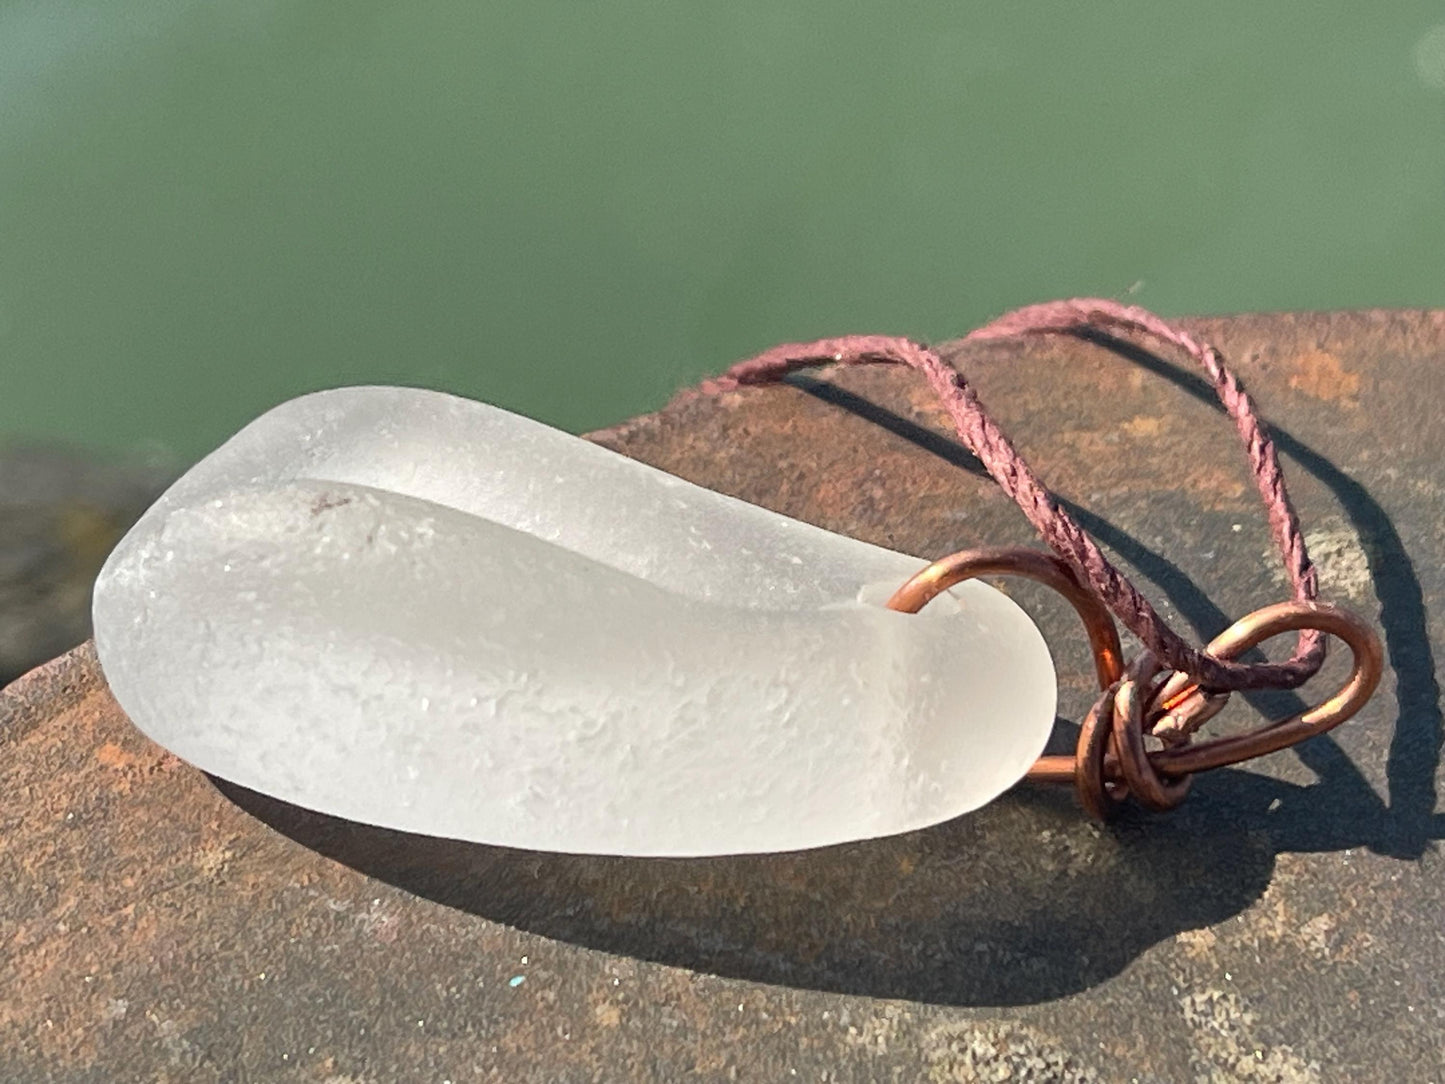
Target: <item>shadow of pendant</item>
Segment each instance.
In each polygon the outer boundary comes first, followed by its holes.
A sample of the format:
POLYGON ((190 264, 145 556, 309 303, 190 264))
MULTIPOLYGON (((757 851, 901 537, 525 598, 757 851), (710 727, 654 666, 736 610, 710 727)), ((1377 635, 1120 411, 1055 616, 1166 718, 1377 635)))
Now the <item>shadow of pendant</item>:
POLYGON ((1219 771, 1189 806, 1166 818, 1130 818, 1104 829, 1083 818, 1068 793, 1025 786, 972 814, 929 829, 891 837, 792 853, 687 859, 582 856, 519 850, 404 833, 319 814, 213 778, 216 787, 239 806, 295 841, 355 870, 423 898, 500 923, 589 948, 722 976, 793 987, 956 1005, 1013 1005, 1050 1000, 1090 987, 1118 973, 1146 948, 1181 931, 1217 923, 1242 911, 1265 891, 1273 871, 1275 847, 1257 819, 1282 791, 1307 790, 1238 771, 1219 771))

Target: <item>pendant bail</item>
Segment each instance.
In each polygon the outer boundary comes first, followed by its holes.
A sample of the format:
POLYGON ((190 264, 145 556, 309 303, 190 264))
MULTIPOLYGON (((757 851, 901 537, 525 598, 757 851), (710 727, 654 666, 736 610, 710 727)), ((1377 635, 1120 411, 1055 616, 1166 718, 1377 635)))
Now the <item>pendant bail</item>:
POLYGON ((1084 622, 1102 694, 1082 721, 1074 755, 1041 755, 1025 777, 1035 782, 1073 784, 1085 811, 1098 820, 1107 820, 1130 795, 1150 810, 1165 811, 1183 802, 1195 773, 1234 764, 1283 749, 1330 730, 1352 717, 1374 692, 1384 671, 1384 652, 1378 635, 1358 614, 1319 602, 1289 601, 1266 606, 1242 618, 1208 643, 1205 654, 1226 662, 1280 633, 1314 630, 1342 640, 1352 650, 1353 670, 1340 690, 1310 709, 1244 733, 1193 743, 1194 733, 1227 704, 1230 694, 1209 692, 1188 675, 1175 670, 1165 675, 1155 655, 1146 649, 1126 667, 1112 614, 1062 558, 1025 547, 990 547, 960 551, 935 561, 909 579, 885 603, 892 610, 915 614, 941 592, 967 580, 988 575, 1018 576, 1043 583, 1064 596, 1084 622), (1145 737, 1157 738, 1164 748, 1148 750, 1145 737))

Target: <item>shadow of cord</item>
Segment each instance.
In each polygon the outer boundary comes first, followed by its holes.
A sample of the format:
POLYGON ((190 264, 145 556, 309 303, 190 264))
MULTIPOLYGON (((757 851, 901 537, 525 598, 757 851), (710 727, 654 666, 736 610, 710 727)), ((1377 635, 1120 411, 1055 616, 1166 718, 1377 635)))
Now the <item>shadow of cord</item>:
MULTIPOLYGON (((1337 742, 1327 734, 1295 747, 1300 760, 1320 777, 1319 798, 1269 820, 1279 850, 1316 851, 1364 846, 1381 855, 1417 860, 1434 840, 1445 838, 1445 816, 1436 813, 1436 781, 1445 729, 1423 588, 1413 562, 1390 516, 1364 486, 1334 465, 1327 457, 1285 430, 1269 426, 1278 450, 1334 493, 1361 542, 1380 612, 1388 663, 1394 678, 1398 713, 1387 758, 1388 805, 1383 804, 1337 742)), ((1147 350, 1107 335, 1091 333, 1079 336, 1164 379, 1222 414, 1223 409, 1206 381, 1173 366, 1147 350)), ((1250 701, 1269 713, 1299 710, 1301 703, 1295 696, 1266 695, 1250 701)))
MULTIPOLYGON (((1227 785, 1243 800, 1245 790, 1265 799, 1249 827, 1267 832, 1277 851, 1331 851, 1363 846, 1379 854, 1406 859, 1418 859, 1433 840, 1445 838, 1445 818, 1434 812, 1443 731, 1439 689, 1427 626, 1423 589, 1405 545, 1388 514, 1361 484, 1289 432, 1270 425, 1278 449, 1335 494, 1361 541, 1376 596, 1399 710, 1386 763, 1391 802, 1386 806, 1332 736, 1326 734, 1295 747, 1294 753, 1321 779, 1317 787, 1277 789, 1285 785, 1248 772, 1214 772, 1200 778, 1192 803, 1207 789, 1227 785)), ((1180 568, 1104 518, 1062 498, 1059 502, 1097 539, 1135 567, 1169 599, 1201 638, 1214 635, 1231 621, 1180 568)), ((796 381, 801 390, 870 421, 973 474, 987 476, 982 464, 960 444, 837 386, 806 378, 796 381)), ((1225 412, 1207 382, 1132 344, 1101 334, 1080 336, 1161 377, 1221 414, 1225 412)), ((1277 718, 1303 710, 1307 704, 1293 691, 1241 694, 1262 717, 1277 718)))

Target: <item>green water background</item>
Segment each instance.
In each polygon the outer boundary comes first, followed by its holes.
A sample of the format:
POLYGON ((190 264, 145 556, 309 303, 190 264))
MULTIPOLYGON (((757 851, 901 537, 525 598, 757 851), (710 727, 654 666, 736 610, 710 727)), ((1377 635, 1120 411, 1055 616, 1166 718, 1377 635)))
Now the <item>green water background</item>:
POLYGON ((0 2, 0 433, 199 455, 270 404, 321 386, 388 381, 450 389, 581 431, 661 405, 676 388, 776 341, 861 330, 945 338, 1020 303, 1078 293, 1126 296, 1165 313, 1445 303, 1445 6, 1440 3, 952 3, 828 4, 788 0, 718 4, 140 0, 0 2))

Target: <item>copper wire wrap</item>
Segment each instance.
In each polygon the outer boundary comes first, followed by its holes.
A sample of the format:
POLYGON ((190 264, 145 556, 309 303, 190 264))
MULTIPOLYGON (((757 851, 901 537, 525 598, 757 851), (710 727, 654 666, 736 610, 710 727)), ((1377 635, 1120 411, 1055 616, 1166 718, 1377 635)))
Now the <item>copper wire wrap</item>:
POLYGON ((1031 781, 1072 784, 1086 813, 1102 821, 1111 817, 1127 797, 1156 812, 1174 808, 1187 796, 1193 774, 1275 752, 1330 730, 1352 717, 1372 695, 1383 673, 1384 659, 1380 638, 1362 618, 1348 611, 1318 602, 1290 601, 1269 605, 1242 618, 1206 645, 1206 654, 1227 661, 1281 633, 1314 630, 1342 641, 1353 653, 1353 670, 1342 688, 1312 708, 1247 732, 1195 742, 1196 731, 1223 708, 1229 695, 1206 693, 1184 673, 1165 670, 1148 649, 1125 666, 1118 633, 1107 607, 1081 583, 1071 566, 1055 556, 1019 546, 963 550, 928 565, 898 589, 886 604, 892 610, 915 614, 940 593, 967 580, 983 576, 1019 576, 1045 584, 1063 596, 1083 620, 1102 693, 1082 722, 1074 756, 1047 755, 1039 758, 1026 777, 1031 781))

